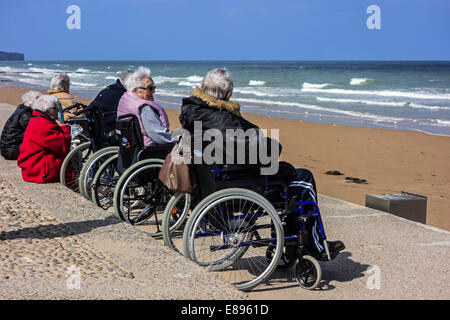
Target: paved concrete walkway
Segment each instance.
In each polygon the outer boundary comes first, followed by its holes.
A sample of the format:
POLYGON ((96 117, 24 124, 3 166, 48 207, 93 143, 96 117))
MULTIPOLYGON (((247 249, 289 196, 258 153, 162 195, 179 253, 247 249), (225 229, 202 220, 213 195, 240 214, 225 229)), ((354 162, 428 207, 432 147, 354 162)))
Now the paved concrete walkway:
MULTIPOLYGON (((323 280, 319 289, 312 291, 301 289, 294 280, 290 272, 274 273, 268 283, 257 287, 247 295, 236 290, 211 273, 207 273, 199 267, 168 249, 141 231, 121 221, 59 184, 39 185, 23 182, 15 162, 0 159, 0 257, 3 261, 0 265, 0 298, 38 299, 85 298, 115 299, 248 299, 376 299, 450 299, 450 233, 446 231, 402 219, 385 213, 324 196, 319 196, 319 203, 329 240, 341 239, 346 245, 347 249, 331 262, 321 262, 323 280), (67 289, 68 267, 80 264, 81 273, 81 289, 67 289)), ((0 104, 0 128, 12 111, 11 106, 0 104)))

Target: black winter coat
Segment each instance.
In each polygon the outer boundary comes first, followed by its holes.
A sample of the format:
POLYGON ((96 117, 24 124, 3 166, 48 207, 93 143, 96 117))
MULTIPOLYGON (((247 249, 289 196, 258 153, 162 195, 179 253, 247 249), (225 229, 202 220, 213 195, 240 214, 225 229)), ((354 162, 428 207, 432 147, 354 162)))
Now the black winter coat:
MULTIPOLYGON (((226 163, 226 154, 230 145, 224 145, 231 141, 225 137, 227 129, 240 129, 245 132, 249 129, 255 129, 259 130, 259 127, 242 117, 239 112, 240 106, 234 102, 217 100, 199 89, 195 89, 192 95, 182 100, 181 113, 179 117, 180 122, 183 128, 189 131, 193 137, 195 121, 201 121, 202 125, 202 131, 210 129, 217 129, 222 133, 225 153, 222 160, 226 163)), ((237 163, 237 150, 243 147, 237 145, 244 142, 245 158, 245 164, 254 164, 249 153, 255 151, 255 143, 258 151, 263 144, 268 148, 268 155, 271 155, 271 141, 277 145, 281 154, 281 145, 275 140, 269 138, 247 137, 244 135, 236 135, 231 146, 234 151, 234 160, 233 164, 237 163)), ((256 160, 258 165, 260 164, 259 152, 256 160)), ((208 143, 203 142, 203 151, 208 143)))
POLYGON ((4 126, 3 130, 1 134, 0 143, 0 147, 1 155, 7 160, 17 160, 19 154, 19 150, 21 143, 22 145, 25 130, 31 118, 33 109, 22 104, 20 104, 13 113, 8 119, 4 126))
POLYGON ((104 128, 105 132, 111 132, 115 127, 117 110, 119 102, 123 94, 127 91, 118 79, 116 83, 108 86, 99 93, 90 105, 94 105, 99 107, 103 115, 104 124, 104 128))

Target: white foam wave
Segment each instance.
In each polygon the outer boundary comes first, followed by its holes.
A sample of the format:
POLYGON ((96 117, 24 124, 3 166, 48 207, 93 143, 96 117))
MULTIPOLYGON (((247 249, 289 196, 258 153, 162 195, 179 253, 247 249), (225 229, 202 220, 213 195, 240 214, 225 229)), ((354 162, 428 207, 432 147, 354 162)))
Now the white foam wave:
POLYGON ((7 66, 3 67, 0 67, 0 72, 5 73, 21 73, 26 72, 29 70, 27 69, 14 68, 7 66))
POLYGON ((413 92, 403 91, 383 90, 379 91, 359 90, 333 89, 307 88, 304 87, 300 90, 303 92, 322 93, 348 95, 372 95, 386 97, 400 97, 418 99, 423 99, 446 100, 450 100, 450 94, 438 94, 426 92, 413 92))
POLYGON ((33 67, 28 69, 28 70, 34 72, 46 74, 50 74, 61 73, 65 71, 54 69, 42 68, 33 67))
POLYGON ((189 81, 192 82, 201 82, 203 79, 203 77, 195 75, 191 76, 190 76, 185 79, 189 81))
POLYGON ((13 78, 13 80, 30 84, 46 87, 48 87, 49 84, 48 81, 44 81, 40 79, 28 78, 13 78))
POLYGON ((159 76, 155 76, 153 79, 156 84, 160 84, 166 82, 178 83, 179 82, 185 80, 185 78, 175 77, 159 76))
POLYGON ((443 120, 437 119, 436 122, 441 125, 450 126, 450 121, 446 120, 443 120))
POLYGON ((373 81, 373 79, 367 78, 352 78, 350 81, 350 85, 362 85, 367 83, 371 81, 373 81))
POLYGON ((78 69, 74 72, 81 73, 86 73, 91 71, 92 70, 81 68, 78 69))
POLYGON ((105 77, 105 79, 110 80, 115 80, 118 78, 113 76, 112 76, 109 76, 105 77))
POLYGON ((29 77, 38 79, 42 79, 43 77, 43 75, 42 74, 34 73, 20 73, 18 74, 22 76, 29 77))
POLYGON ((328 98, 322 97, 316 97, 317 101, 329 102, 344 103, 354 103, 358 104, 377 105, 395 107, 407 107, 424 109, 435 110, 450 110, 450 107, 434 106, 430 106, 413 103, 405 102, 396 102, 374 101, 370 100, 348 99, 328 98))
POLYGON ((249 83, 250 86, 257 86, 266 84, 266 81, 252 80, 250 80, 249 83))
POLYGON ((177 84, 180 86, 185 86, 194 87, 198 84, 196 83, 186 81, 182 81, 177 84))
POLYGON ((72 85, 76 86, 87 87, 96 87, 97 85, 98 84, 89 83, 73 82, 72 81, 72 85))
POLYGON ((303 89, 301 90, 306 89, 319 89, 329 86, 329 84, 328 83, 320 84, 316 84, 305 82, 304 82, 302 86, 303 89))
POLYGON ((384 116, 367 113, 351 111, 325 107, 317 105, 305 104, 292 102, 288 102, 265 100, 252 99, 240 98, 235 98, 236 101, 254 103, 273 105, 290 106, 294 106, 299 108, 312 110, 319 111, 329 112, 359 118, 368 119, 374 121, 382 121, 397 122, 407 120, 406 118, 403 118, 384 116))
POLYGON ((244 89, 239 88, 235 88, 233 91, 238 93, 250 95, 261 96, 275 97, 280 96, 277 94, 273 94, 271 93, 254 90, 244 89))

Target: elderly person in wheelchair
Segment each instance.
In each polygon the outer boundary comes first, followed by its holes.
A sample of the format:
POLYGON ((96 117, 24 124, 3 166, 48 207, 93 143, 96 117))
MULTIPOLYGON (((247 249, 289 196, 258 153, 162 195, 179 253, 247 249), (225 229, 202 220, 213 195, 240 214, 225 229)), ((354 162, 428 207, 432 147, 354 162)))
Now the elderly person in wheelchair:
MULTIPOLYGON (((272 175, 265 176, 266 186, 264 193, 265 198, 272 204, 285 202, 282 220, 285 248, 282 256, 289 262, 295 261, 298 256, 298 245, 289 245, 290 239, 295 239, 296 244, 301 243, 304 248, 304 252, 318 260, 332 260, 345 246, 341 241, 327 242, 317 205, 317 193, 315 181, 312 173, 308 169, 295 168, 287 162, 278 162, 278 172, 272 175)), ((180 122, 195 140, 198 133, 198 123, 201 122, 201 136, 209 129, 218 130, 225 136, 227 131, 231 129, 244 132, 250 129, 260 130, 256 125, 243 118, 240 112, 240 105, 229 100, 233 90, 233 83, 230 72, 225 69, 213 69, 207 73, 202 82, 200 87, 195 89, 189 97, 184 98, 181 107, 180 122)), ((255 240, 249 241, 238 240, 236 232, 228 232, 228 238, 222 233, 222 239, 225 244, 220 246, 211 245, 209 250, 214 251, 224 249, 228 246, 243 247, 235 250, 234 256, 242 255, 251 246, 261 247, 261 243, 265 243, 267 248, 266 258, 271 259, 274 249, 273 230, 271 239, 261 239, 263 226, 249 228, 255 240)), ((252 144, 265 144, 273 146, 269 152, 282 151, 278 142, 268 138, 255 140, 246 138, 239 138, 239 134, 235 136, 234 146, 244 142, 245 160, 251 158, 250 150, 252 144)), ((184 231, 183 243, 185 252, 189 252, 190 258, 198 262, 199 259, 195 252, 195 240, 192 231, 202 223, 188 221, 188 231, 184 231)), ((212 208, 217 212, 225 212, 220 219, 228 219, 227 215, 236 225, 236 216, 228 212, 236 212, 236 201, 223 200, 222 205, 212 208)), ((210 203, 205 200, 203 204, 197 205, 210 212, 214 199, 209 199, 210 203)), ((238 179, 242 179, 255 167, 250 165, 248 170, 244 170, 237 174, 238 179)), ((205 139, 202 137, 202 151, 194 150, 193 154, 205 156, 205 139)), ((314 288, 317 284, 306 284, 307 280, 298 281, 307 289, 314 288)), ((252 222, 258 213, 248 214, 244 213, 245 219, 252 222)), ((245 289, 253 287, 252 280, 238 288, 245 289)), ((201 188, 205 189, 203 181, 196 181, 201 188)), ((245 205, 237 211, 243 212, 247 211, 245 205)), ((219 224, 219 221, 214 222, 212 217, 210 225, 219 224)), ((206 234, 205 227, 197 234, 206 234)), ((225 154, 229 153, 228 146, 224 146, 225 154)), ((197 172, 197 179, 203 180, 202 176, 197 172)), ((232 258, 224 258, 220 261, 233 260, 232 258)), ((220 170, 211 170, 220 174, 220 170)), ((204 198, 206 194, 202 194, 199 198, 204 198)), ((275 154, 277 162, 279 154, 275 154)), ((223 142, 230 138, 224 137, 223 142)), ((240 229, 232 226, 230 229, 240 229)), ((197 217, 202 213, 196 212, 197 217)), ((249 213, 253 206, 248 208, 249 213)), ((258 162, 261 164, 258 154, 258 162)), ((213 264, 221 264, 217 261, 213 264)))
POLYGON ((166 112, 159 104, 155 103, 153 95, 155 91, 156 87, 151 77, 151 73, 150 69, 143 67, 139 67, 138 70, 131 74, 125 81, 125 86, 127 90, 122 96, 119 102, 117 113, 118 118, 127 114, 132 114, 136 116, 138 120, 143 138, 144 146, 149 146, 153 144, 166 144, 174 142, 169 129, 170 124, 166 112))

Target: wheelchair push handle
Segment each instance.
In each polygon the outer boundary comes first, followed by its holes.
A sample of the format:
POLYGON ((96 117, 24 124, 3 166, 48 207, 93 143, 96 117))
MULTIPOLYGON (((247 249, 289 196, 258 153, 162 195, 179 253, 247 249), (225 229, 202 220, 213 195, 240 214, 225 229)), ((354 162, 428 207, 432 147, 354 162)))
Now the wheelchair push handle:
POLYGON ((64 109, 64 112, 70 113, 76 116, 80 115, 92 109, 92 106, 87 106, 81 103, 77 103, 64 109), (70 110, 75 109, 79 111, 72 111, 70 110))

